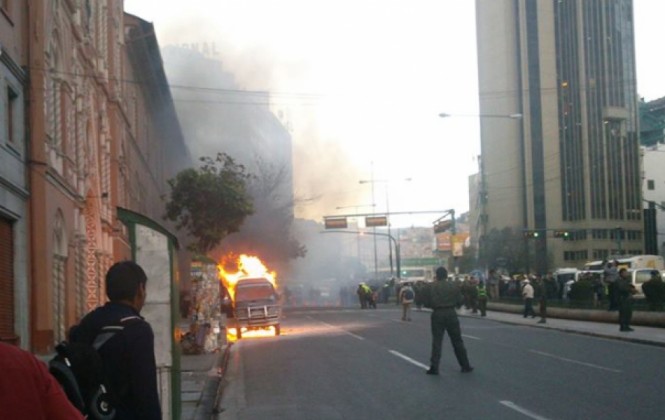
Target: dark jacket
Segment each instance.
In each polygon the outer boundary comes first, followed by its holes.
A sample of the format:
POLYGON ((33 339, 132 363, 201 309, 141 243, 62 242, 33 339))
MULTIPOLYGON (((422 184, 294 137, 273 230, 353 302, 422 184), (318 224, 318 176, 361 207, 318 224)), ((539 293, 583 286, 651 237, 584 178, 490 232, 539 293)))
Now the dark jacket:
MULTIPOLYGON (((104 362, 105 372, 111 388, 111 393, 116 401, 117 419, 161 420, 161 411, 158 393, 154 349, 154 336, 151 326, 142 317, 140 321, 127 323, 124 329, 113 337, 100 348, 99 352, 104 362)), ((77 326, 73 327, 70 333, 70 341, 91 344, 102 327, 110 325, 119 325, 122 318, 140 316, 135 309, 125 304, 109 302, 86 315, 77 326)))
POLYGON ((461 306, 463 299, 460 288, 452 282, 447 280, 437 280, 430 285, 429 284, 430 300, 430 307, 433 309, 452 308, 461 306))

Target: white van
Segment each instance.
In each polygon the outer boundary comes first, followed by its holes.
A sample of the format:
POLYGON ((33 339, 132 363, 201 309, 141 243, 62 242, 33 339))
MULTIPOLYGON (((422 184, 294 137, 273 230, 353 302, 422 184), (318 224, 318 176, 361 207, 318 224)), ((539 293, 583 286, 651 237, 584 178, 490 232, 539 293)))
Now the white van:
POLYGON ((640 298, 644 298, 644 294, 642 290, 642 285, 646 282, 651 279, 651 272, 655 270, 649 268, 642 269, 628 270, 631 277, 631 281, 637 292, 633 297, 640 298))
MULTIPOLYGON (((636 255, 632 256, 609 257, 607 261, 612 261, 617 260, 619 264, 618 268, 635 269, 646 269, 665 270, 665 261, 662 256, 656 255, 636 255)), ((587 262, 584 267, 585 270, 602 270, 606 267, 603 266, 603 261, 593 261, 591 262, 587 262)))

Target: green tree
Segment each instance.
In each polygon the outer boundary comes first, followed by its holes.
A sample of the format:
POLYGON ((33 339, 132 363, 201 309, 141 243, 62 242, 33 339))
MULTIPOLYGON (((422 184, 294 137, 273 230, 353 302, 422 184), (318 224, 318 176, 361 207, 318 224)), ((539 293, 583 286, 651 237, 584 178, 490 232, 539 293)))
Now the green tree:
POLYGON ((492 229, 481 242, 479 259, 482 266, 493 268, 499 267, 504 269, 511 273, 521 272, 525 273, 530 264, 528 250, 525 246, 523 235, 520 233, 508 227, 501 230, 492 229))
POLYGON ((476 246, 470 246, 465 248, 462 256, 458 258, 457 264, 461 273, 468 273, 479 267, 476 260, 476 246))
POLYGON ((166 205, 166 219, 176 222, 176 229, 185 229, 188 235, 194 238, 194 242, 188 245, 188 249, 205 254, 219 244, 227 235, 238 231, 246 217, 253 213, 253 203, 247 191, 247 183, 251 177, 243 165, 237 164, 231 157, 224 153, 218 153, 216 158, 206 157, 199 158, 203 165, 198 169, 190 168, 182 171, 167 182, 171 188, 170 199, 166 205))

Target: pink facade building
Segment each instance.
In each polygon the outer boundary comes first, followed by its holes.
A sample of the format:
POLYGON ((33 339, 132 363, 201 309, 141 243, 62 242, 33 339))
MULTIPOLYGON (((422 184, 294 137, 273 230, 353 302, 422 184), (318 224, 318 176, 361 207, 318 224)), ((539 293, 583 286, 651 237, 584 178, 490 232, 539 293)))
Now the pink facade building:
POLYGON ((3 1, 0 31, 3 69, 11 83, 4 95, 1 179, 12 184, 1 196, 0 215, 0 339, 16 342, 39 353, 50 352, 82 315, 105 301, 104 274, 112 262, 133 257, 128 230, 117 218, 118 208, 132 211, 160 223, 164 208, 163 196, 167 191, 166 180, 191 163, 177 119, 152 25, 123 12, 123 2, 116 0, 32 0, 28 1, 3 1))

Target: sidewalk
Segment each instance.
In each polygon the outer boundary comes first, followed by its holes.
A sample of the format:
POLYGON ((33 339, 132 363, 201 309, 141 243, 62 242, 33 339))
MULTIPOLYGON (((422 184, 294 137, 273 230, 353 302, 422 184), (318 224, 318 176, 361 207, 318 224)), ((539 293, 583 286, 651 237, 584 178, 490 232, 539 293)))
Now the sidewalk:
MULTIPOLYGON (((488 308, 485 319, 489 319, 504 323, 557 330, 574 333, 620 340, 665 347, 665 328, 647 326, 633 325, 634 331, 630 332, 620 332, 618 323, 611 323, 558 318, 547 318, 546 323, 542 324, 537 323, 541 317, 531 318, 524 318, 521 313, 500 312, 496 310, 492 310, 488 308)), ((463 317, 469 317, 480 318, 480 314, 472 314, 470 310, 460 309, 457 313, 463 317)))
POLYGON ((182 407, 181 420, 195 420, 210 419, 216 402, 220 382, 223 376, 223 371, 224 359, 227 355, 228 344, 224 344, 219 352, 206 354, 186 355, 181 355, 181 401, 182 407))
MULTIPOLYGON (((228 352, 229 345, 226 339, 225 329, 214 343, 219 346, 217 351, 211 353, 191 354, 183 354, 182 349, 180 359, 181 381, 180 387, 181 411, 181 420, 207 420, 213 418, 213 410, 217 402, 219 386, 224 374, 223 370, 228 352)), ((181 321, 180 328, 184 331, 188 330, 190 325, 185 321, 181 321)))

